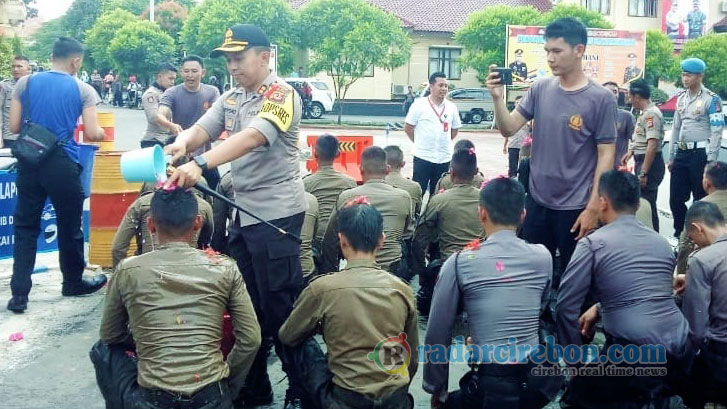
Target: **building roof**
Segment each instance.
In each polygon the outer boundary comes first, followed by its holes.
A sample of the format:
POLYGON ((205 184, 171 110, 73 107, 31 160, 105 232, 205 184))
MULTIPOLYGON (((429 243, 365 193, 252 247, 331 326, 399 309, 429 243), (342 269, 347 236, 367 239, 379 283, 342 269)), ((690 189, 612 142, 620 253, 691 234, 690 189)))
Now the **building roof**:
MULTIPOLYGON (((502 4, 515 7, 519 6, 530 5, 542 12, 549 11, 552 7, 551 0, 365 0, 384 10, 392 13, 400 19, 404 28, 408 28, 414 31, 434 32, 453 33, 463 25, 470 13, 481 10, 487 7, 502 4)), ((299 9, 311 0, 288 0, 293 9, 299 9)))

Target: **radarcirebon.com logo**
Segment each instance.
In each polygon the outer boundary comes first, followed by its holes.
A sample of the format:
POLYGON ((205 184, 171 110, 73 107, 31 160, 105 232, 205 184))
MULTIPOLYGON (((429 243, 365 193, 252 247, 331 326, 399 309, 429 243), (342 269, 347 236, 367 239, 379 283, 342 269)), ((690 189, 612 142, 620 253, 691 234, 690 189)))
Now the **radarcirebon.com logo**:
POLYGON ((404 378, 409 376, 408 369, 412 355, 410 346, 406 340, 407 336, 405 333, 401 333, 397 336, 387 338, 379 342, 367 356, 368 359, 374 362, 383 371, 390 375, 404 378))

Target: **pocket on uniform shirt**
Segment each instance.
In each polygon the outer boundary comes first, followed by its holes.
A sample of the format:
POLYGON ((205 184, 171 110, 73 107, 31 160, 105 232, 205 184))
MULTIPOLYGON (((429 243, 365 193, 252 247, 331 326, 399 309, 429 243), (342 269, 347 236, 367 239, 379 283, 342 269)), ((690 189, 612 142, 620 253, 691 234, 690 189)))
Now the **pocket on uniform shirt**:
POLYGON ((300 263, 300 245, 296 242, 286 237, 281 238, 267 243, 267 250, 269 262, 267 267, 268 275, 268 287, 269 291, 278 291, 302 287, 303 283, 302 269, 300 263))

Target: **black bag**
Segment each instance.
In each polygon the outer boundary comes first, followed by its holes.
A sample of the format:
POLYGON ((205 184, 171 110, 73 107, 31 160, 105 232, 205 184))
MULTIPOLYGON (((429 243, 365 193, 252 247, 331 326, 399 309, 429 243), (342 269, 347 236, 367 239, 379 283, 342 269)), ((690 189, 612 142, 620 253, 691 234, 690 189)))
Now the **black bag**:
POLYGON ((59 145, 59 139, 55 134, 43 126, 36 124, 30 122, 30 105, 29 92, 32 76, 29 77, 26 89, 23 95, 23 110, 24 116, 23 127, 20 135, 11 148, 12 155, 20 161, 32 165, 38 165, 46 159, 59 145))

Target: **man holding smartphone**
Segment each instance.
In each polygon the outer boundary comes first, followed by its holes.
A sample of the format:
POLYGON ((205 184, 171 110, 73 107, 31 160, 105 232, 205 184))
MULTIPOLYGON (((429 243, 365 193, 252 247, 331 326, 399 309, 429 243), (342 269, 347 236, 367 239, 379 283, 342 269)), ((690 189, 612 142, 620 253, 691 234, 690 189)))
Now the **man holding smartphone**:
MULTIPOLYGON (((512 113, 508 112, 503 96, 504 90, 498 72, 490 72, 486 84, 494 99, 496 125, 504 137, 512 136, 529 121, 534 119, 536 124, 533 130, 529 185, 530 191, 526 205, 527 213, 521 232, 521 237, 532 243, 545 245, 553 256, 559 249, 561 272, 568 263, 578 240, 597 227, 598 183, 601 174, 612 168, 614 161, 614 144, 616 136, 616 101, 607 89, 587 78, 583 72, 581 60, 586 48, 587 32, 583 24, 572 18, 563 18, 550 23, 545 30, 545 49, 549 66, 555 76, 537 81, 512 113)), ((555 273, 553 283, 555 289, 559 284, 559 272, 555 273)))

